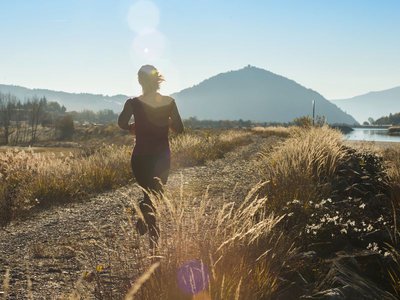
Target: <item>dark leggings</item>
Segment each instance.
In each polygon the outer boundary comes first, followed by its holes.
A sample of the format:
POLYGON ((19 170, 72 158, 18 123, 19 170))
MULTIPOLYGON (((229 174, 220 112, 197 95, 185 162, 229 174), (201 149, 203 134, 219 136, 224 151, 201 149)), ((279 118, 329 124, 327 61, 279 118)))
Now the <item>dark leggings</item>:
POLYGON ((156 224, 155 209, 148 194, 151 193, 156 195, 162 193, 163 191, 162 185, 166 184, 168 178, 170 166, 170 158, 169 154, 149 155, 145 155, 135 154, 133 151, 131 159, 131 164, 132 170, 138 184, 145 190, 143 198, 139 203, 139 206, 144 218, 144 222, 139 218, 137 225, 137 229, 141 235, 143 234, 148 230, 150 234, 150 241, 153 247, 157 244, 159 235, 159 229, 156 224))

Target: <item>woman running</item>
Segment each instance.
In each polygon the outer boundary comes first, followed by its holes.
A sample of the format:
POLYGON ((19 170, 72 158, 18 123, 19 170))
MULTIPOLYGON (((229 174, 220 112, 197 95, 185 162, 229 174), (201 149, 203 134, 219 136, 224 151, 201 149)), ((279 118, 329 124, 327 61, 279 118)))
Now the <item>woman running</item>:
POLYGON ((142 95, 138 97, 128 99, 125 104, 123 110, 119 116, 118 121, 119 127, 129 131, 136 135, 136 143, 131 156, 131 165, 134 176, 137 182, 144 190, 144 198, 140 201, 139 206, 144 218, 144 222, 140 217, 136 225, 138 232, 142 235, 149 231, 150 237, 150 246, 154 249, 157 244, 159 236, 159 229, 156 223, 155 210, 148 193, 158 195, 163 192, 162 185, 166 184, 168 178, 170 166, 170 152, 168 134, 170 128, 177 133, 182 133, 184 129, 177 107, 173 98, 159 94, 160 83, 165 80, 155 67, 150 65, 144 65, 139 69, 138 76, 138 80, 142 88, 142 95), (134 123, 129 123, 132 115, 134 116, 134 123))

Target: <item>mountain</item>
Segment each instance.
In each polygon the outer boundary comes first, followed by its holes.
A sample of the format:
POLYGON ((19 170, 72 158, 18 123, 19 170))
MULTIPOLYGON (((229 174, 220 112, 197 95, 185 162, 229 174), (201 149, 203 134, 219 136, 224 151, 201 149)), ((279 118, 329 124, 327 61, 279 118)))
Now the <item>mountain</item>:
POLYGON ((389 115, 391 113, 396 113, 400 112, 400 86, 382 91, 376 91, 354 97, 353 98, 337 100, 331 100, 331 102, 335 104, 343 110, 352 115, 361 123, 367 120, 371 117, 374 119, 389 115))
POLYGON ((128 97, 124 95, 108 96, 84 93, 70 93, 58 91, 54 91, 45 89, 30 89, 23 87, 11 85, 4 85, 0 84, 0 93, 10 93, 14 95, 22 101, 23 101, 27 98, 31 98, 35 96, 40 97, 46 97, 48 101, 54 101, 58 102, 66 107, 69 112, 74 110, 79 111, 86 109, 96 111, 106 109, 111 109, 117 112, 122 111, 122 106, 128 97))
MULTIPOLYGON (((353 124, 357 121, 351 116, 345 113, 318 93, 310 89, 305 88, 294 81, 259 68, 249 66, 242 69, 219 74, 204 81, 190 88, 185 89, 172 95, 176 100, 180 111, 183 118, 194 117, 201 119, 222 120, 237 120, 241 119, 264 122, 289 122, 298 117, 312 114, 312 99, 316 104, 316 115, 325 116, 329 123, 340 123, 353 124)), ((32 96, 45 97, 50 101, 56 101, 65 106, 68 111, 88 109, 95 111, 103 109, 111 109, 118 113, 122 110, 122 106, 128 97, 124 95, 109 96, 89 94, 81 94, 61 92, 42 89, 30 89, 22 87, 9 85, 0 85, 0 92, 13 94, 22 100, 32 96)))
POLYGON ((242 69, 219 74, 204 81, 199 84, 172 95, 176 100, 180 111, 184 118, 194 116, 200 119, 212 119, 217 120, 222 119, 235 120, 240 119, 265 122, 289 122, 298 117, 312 114, 312 99, 316 104, 316 115, 326 116, 328 123, 341 123, 352 124, 357 123, 353 117, 345 113, 318 93, 302 86, 296 82, 262 69, 251 66, 248 66, 242 69))

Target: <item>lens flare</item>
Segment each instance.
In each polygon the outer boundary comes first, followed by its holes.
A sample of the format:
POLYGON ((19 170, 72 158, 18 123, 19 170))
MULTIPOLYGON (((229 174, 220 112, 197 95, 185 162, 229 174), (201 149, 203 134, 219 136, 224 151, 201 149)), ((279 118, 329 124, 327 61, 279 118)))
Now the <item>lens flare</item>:
POLYGON ((178 285, 181 290, 185 293, 191 295, 195 295, 204 292, 207 289, 210 278, 209 277, 209 272, 207 266, 200 260, 193 260, 184 264, 179 268, 177 276, 178 285))
POLYGON ((160 13, 158 7, 151 1, 143 0, 139 0, 130 7, 128 14, 127 19, 130 29, 134 31, 139 34, 144 34, 150 31, 155 31, 159 23, 160 17, 160 13))
POLYGON ((153 31, 142 34, 135 37, 132 46, 134 53, 133 53, 135 57, 147 60, 153 61, 162 57, 166 46, 166 39, 163 34, 157 31, 153 31))

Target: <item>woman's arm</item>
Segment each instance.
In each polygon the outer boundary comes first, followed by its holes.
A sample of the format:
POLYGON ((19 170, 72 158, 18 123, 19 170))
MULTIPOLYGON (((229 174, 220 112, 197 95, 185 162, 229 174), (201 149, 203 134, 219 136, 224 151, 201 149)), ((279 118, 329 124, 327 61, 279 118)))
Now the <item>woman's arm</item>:
POLYGON ((179 113, 175 102, 176 101, 172 100, 172 107, 170 119, 170 128, 176 133, 183 133, 184 131, 184 127, 179 113))
POLYGON ((129 124, 129 121, 131 117, 133 114, 133 106, 130 99, 128 99, 125 103, 124 107, 118 118, 118 125, 121 129, 128 130, 132 131, 132 127, 134 130, 134 124, 129 124))

